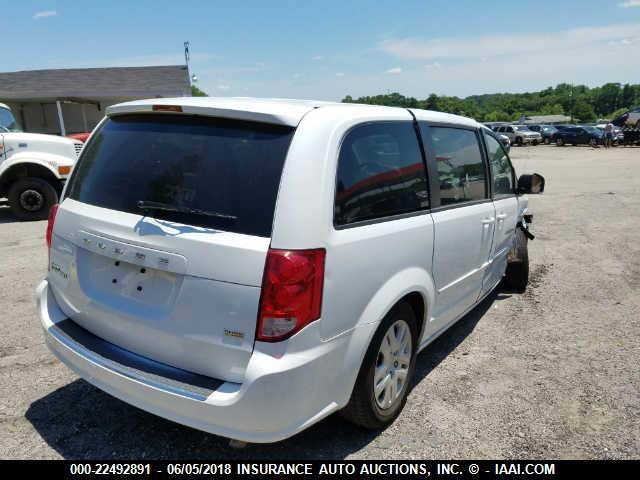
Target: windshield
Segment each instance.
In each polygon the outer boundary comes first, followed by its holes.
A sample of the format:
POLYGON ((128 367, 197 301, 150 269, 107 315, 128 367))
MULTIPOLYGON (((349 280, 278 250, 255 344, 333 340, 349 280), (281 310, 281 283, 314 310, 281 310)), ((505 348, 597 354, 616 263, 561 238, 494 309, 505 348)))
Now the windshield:
POLYGON ((527 126, 517 125, 519 126, 514 126, 513 128, 518 131, 529 131, 529 128, 527 126))
POLYGON ((543 131, 547 133, 554 133, 559 130, 558 129, 552 126, 545 126, 544 128, 543 126, 543 131))
POLYGON ((17 132, 22 131, 20 126, 17 122, 11 111, 4 107, 0 107, 0 131, 4 131, 17 132))
POLYGON ((101 207, 183 224, 266 237, 271 235, 276 198, 284 162, 294 129, 288 127, 226 119, 191 116, 155 115, 123 115, 110 118, 85 147, 70 181, 68 197, 79 201, 101 207))

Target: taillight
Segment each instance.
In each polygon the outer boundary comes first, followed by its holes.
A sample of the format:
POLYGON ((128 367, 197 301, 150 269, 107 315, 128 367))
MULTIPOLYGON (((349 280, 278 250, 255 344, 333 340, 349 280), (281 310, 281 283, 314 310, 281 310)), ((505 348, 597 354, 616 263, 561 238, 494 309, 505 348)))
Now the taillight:
POLYGON ((285 339, 293 335, 311 322, 320 318, 324 275, 325 249, 301 250, 287 250, 269 249, 267 256, 263 280, 257 329, 257 340, 273 342, 285 339))
POLYGON ((58 209, 59 204, 53 204, 49 212, 48 221, 46 232, 46 241, 49 259, 48 264, 48 268, 50 268, 50 251, 52 239, 52 234, 56 216, 58 209))

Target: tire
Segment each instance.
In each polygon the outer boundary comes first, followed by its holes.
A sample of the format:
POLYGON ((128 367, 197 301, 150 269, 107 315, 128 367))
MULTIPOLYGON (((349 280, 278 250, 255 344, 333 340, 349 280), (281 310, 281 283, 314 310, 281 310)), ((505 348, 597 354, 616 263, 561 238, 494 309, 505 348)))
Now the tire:
POLYGON ((58 194, 56 190, 50 183, 43 179, 34 177, 25 177, 17 180, 10 187, 7 195, 10 208, 14 216, 20 220, 31 221, 47 219, 51 206, 58 202, 58 194))
POLYGON ((509 290, 521 293, 525 291, 528 284, 529 274, 528 239, 518 227, 515 232, 514 245, 508 256, 508 264, 505 272, 504 283, 505 287, 509 290))
POLYGON ((561 138, 557 138, 556 141, 556 145, 559 146, 564 146, 564 140, 561 138))
POLYGON ((522 146, 523 145, 523 141, 521 137, 517 137, 516 139, 516 143, 518 146, 522 146))
POLYGON ((537 141, 539 140, 533 140, 532 143, 533 146, 537 146, 539 142, 537 141))
MULTIPOLYGON (((382 429, 391 424, 400 413, 406 402, 415 367, 418 331, 415 313, 408 303, 399 303, 385 317, 379 326, 370 344, 362 364, 349 402, 341 413, 345 419, 359 426, 369 429, 382 429), (384 367, 379 365, 384 365, 383 342, 391 331, 396 332, 397 325, 407 328, 411 335, 411 339, 406 343, 412 347, 408 357, 408 367, 404 369, 401 356, 391 358, 400 370, 406 370, 406 376, 400 390, 395 395, 391 403, 383 408, 380 404, 380 397, 376 396, 374 389, 376 369, 381 367, 384 372, 384 367)), ((378 384, 382 383, 386 378, 388 385, 393 386, 394 374, 386 374, 378 384)), ((386 388, 381 391, 382 404, 387 397, 386 388)), ((395 382, 402 381, 396 373, 395 382)), ((390 367, 393 371, 393 363, 390 367)))

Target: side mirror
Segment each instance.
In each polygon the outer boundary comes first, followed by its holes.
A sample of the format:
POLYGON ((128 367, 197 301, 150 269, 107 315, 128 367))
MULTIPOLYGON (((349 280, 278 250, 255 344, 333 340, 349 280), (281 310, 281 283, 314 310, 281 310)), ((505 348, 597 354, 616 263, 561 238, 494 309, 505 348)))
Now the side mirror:
POLYGON ((543 193, 545 185, 545 181, 544 177, 538 174, 534 173, 535 174, 525 174, 521 175, 518 179, 518 194, 536 194, 543 193))

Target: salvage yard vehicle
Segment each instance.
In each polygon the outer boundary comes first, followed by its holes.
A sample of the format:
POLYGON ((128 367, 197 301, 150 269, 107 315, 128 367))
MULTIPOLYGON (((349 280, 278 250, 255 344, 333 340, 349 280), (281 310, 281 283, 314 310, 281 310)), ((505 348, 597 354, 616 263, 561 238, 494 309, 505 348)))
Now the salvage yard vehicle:
POLYGON ((487 296, 503 280, 510 289, 523 292, 528 282, 528 193, 542 193, 545 179, 535 173, 516 177, 511 161, 493 132, 473 120, 439 112, 379 106, 288 100, 188 97, 137 101, 111 106, 86 145, 58 205, 52 208, 47 228, 49 272, 37 289, 38 312, 49 348, 65 364, 95 386, 135 406, 179 423, 243 442, 273 442, 292 436, 336 411, 362 427, 377 429, 387 427, 403 409, 412 380, 417 354, 487 296))
POLYGON ((640 130, 640 107, 636 107, 621 115, 612 120, 613 124, 620 127, 633 127, 640 130))
POLYGON ((20 220, 39 220, 46 219, 52 206, 57 203, 65 181, 83 145, 80 141, 50 135, 26 133, 22 131, 8 105, 0 104, 0 198, 7 196, 11 212, 20 220))
POLYGON ((603 144, 603 133, 595 127, 589 126, 565 126, 553 135, 557 146, 563 146, 567 144, 570 144, 574 146, 581 145, 588 145, 595 146, 603 144))
POLYGON ((529 129, 526 125, 506 125, 495 128, 495 132, 508 136, 512 145, 515 144, 520 146, 527 144, 536 145, 542 142, 542 135, 529 129))
POLYGON ((554 134, 559 130, 551 125, 528 125, 528 128, 533 131, 540 133, 542 137, 542 139, 545 144, 551 144, 554 140, 554 134))

